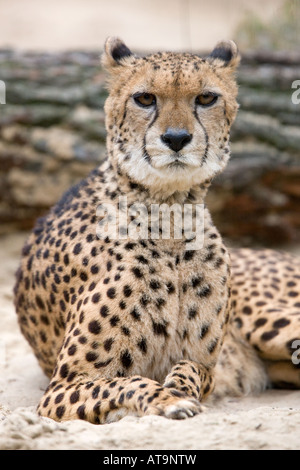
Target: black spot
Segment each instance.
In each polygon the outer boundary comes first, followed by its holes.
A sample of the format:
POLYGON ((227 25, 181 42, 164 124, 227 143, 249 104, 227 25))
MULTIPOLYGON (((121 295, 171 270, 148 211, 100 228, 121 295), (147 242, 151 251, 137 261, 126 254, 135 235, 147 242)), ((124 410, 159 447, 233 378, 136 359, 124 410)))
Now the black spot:
POLYGON ((125 244, 124 248, 127 250, 131 250, 134 249, 135 245, 136 247, 136 243, 128 242, 129 243, 125 244))
POLYGON ((110 319, 110 323, 112 327, 116 326, 120 320, 120 318, 116 315, 112 316, 110 319))
POLYGON ((91 273, 93 274, 97 274, 99 271, 99 267, 97 265, 93 265, 92 267, 91 265, 91 273))
POLYGON ((287 295, 290 297, 296 297, 300 294, 298 292, 294 291, 289 291, 287 295))
POLYGON ((254 322, 256 323, 254 324, 256 328, 260 327, 266 324, 267 323, 267 319, 265 318, 260 318, 254 322))
POLYGON ((100 300, 100 295, 99 293, 95 293, 94 295, 93 293, 92 299, 91 299, 93 303, 98 303, 100 300))
POLYGON ((120 355, 120 359, 123 366, 123 367, 127 369, 131 367, 133 362, 132 359, 132 358, 128 350, 124 350, 120 355))
POLYGON ((243 311, 244 314, 248 315, 252 314, 252 310, 251 307, 247 306, 245 306, 242 311, 243 311))
POLYGON ((88 329, 91 333, 95 334, 99 334, 101 330, 101 326, 99 322, 96 320, 92 321, 88 324, 88 329))
POLYGON ((152 279, 151 281, 150 279, 150 285, 151 289, 156 290, 160 288, 161 286, 161 284, 156 280, 152 279))
POLYGON ((73 404, 78 402, 80 397, 80 393, 77 389, 77 391, 74 391, 70 396, 70 403, 73 404))
POLYGON ((80 406, 79 406, 77 410, 77 414, 79 418, 80 419, 85 420, 86 418, 85 410, 85 406, 84 404, 80 406))
POLYGON ((175 287, 173 283, 172 282, 168 282, 167 285, 167 289, 169 294, 171 294, 175 292, 175 287))
POLYGON ((154 334, 159 335, 161 335, 165 337, 166 338, 168 337, 167 326, 167 322, 161 323, 155 322, 153 319, 152 322, 152 326, 154 334))
POLYGON ((204 297, 208 297, 211 293, 211 289, 209 285, 206 285, 208 286, 204 286, 201 290, 200 289, 197 293, 198 296, 202 298, 204 297))
POLYGON ((41 315, 40 318, 42 323, 48 326, 50 324, 49 319, 46 315, 41 315))
POLYGON ((199 286, 201 283, 203 279, 201 276, 197 276, 197 277, 192 278, 191 283, 194 288, 199 286))
POLYGON ((136 255, 136 259, 141 263, 144 264, 148 264, 148 260, 143 256, 142 255, 138 255, 137 257, 136 255))
POLYGON ((64 397, 64 393, 61 393, 57 395, 55 399, 55 404, 56 404, 60 403, 63 399, 64 397))
POLYGON ((203 261, 204 263, 210 261, 214 258, 215 254, 213 251, 211 251, 204 257, 203 261))
POLYGON ((80 274, 80 279, 85 282, 88 280, 88 277, 86 273, 82 271, 80 274))
POLYGON ((282 328, 290 324, 290 320, 286 318, 283 318, 279 319, 275 321, 274 320, 273 327, 276 328, 282 328))
POLYGON ((40 309, 45 309, 45 307, 44 303, 41 298, 41 297, 37 295, 36 297, 36 301, 37 305, 40 309))
POLYGON ((73 253, 76 255, 80 253, 82 249, 81 243, 77 243, 74 247, 73 249, 73 253))
POLYGON ((189 250, 185 251, 183 258, 185 261, 189 261, 193 259, 195 252, 194 250, 189 250))
POLYGON ((103 318, 107 317, 109 312, 109 308, 105 305, 103 305, 100 310, 100 313, 103 318))
POLYGON ((202 339, 205 337, 209 330, 209 325, 207 324, 208 325, 203 325, 201 328, 199 335, 199 338, 202 339))
POLYGON ((112 338, 110 338, 104 341, 104 343, 103 348, 104 346, 105 351, 109 352, 111 349, 112 345, 114 341, 114 339, 112 338))
POLYGON ((135 307, 130 311, 130 315, 135 319, 133 320, 139 321, 141 316, 137 308, 135 307))
POLYGON ((50 399, 49 395, 44 402, 43 405, 43 407, 47 407, 49 403, 50 399))
POLYGON ((147 342, 145 338, 143 337, 137 344, 138 348, 142 351, 143 354, 146 354, 147 352, 147 342))
POLYGON ((123 290, 125 297, 129 297, 132 293, 132 290, 130 286, 129 285, 125 285, 123 289, 123 290))
POLYGON ((113 288, 109 288, 107 291, 107 296, 112 299, 115 298, 116 294, 116 292, 115 288, 111 287, 113 288))
POLYGON ((65 275, 63 276, 63 280, 65 283, 69 283, 70 281, 70 276, 69 275, 65 275))
POLYGON ((71 345, 68 349, 68 355, 72 356, 73 355, 75 354, 77 349, 76 345, 72 344, 74 345, 71 345))
POLYGON ((141 278, 143 277, 143 273, 141 271, 138 267, 134 267, 131 269, 136 278, 141 278))
POLYGON ((112 360, 112 358, 109 359, 105 361, 99 361, 98 363, 94 363, 94 367, 97 369, 107 367, 110 363, 112 360))
POLYGON ((98 357, 98 355, 93 352, 88 352, 86 355, 86 359, 88 362, 92 362, 96 360, 98 357))
POLYGON ((62 365, 60 369, 60 375, 62 378, 66 378, 67 377, 69 372, 69 368, 67 364, 66 363, 62 365))
POLYGON ((126 336, 130 336, 130 331, 127 327, 123 326, 121 328, 122 333, 126 336))
POLYGON ((261 340, 266 342, 269 341, 275 337, 279 334, 279 331, 277 330, 271 330, 267 332, 264 332, 261 336, 261 340))
POLYGON ((193 307, 191 308, 189 308, 188 313, 188 317, 189 319, 193 319, 197 314, 197 308, 193 307))
POLYGON ((150 301, 150 298, 145 294, 143 294, 140 299, 140 304, 144 307, 146 307, 150 301))
POLYGON ((163 305, 165 305, 166 302, 165 299, 161 298, 157 298, 155 302, 156 306, 160 309, 163 305))
POLYGON ((100 386, 96 386, 93 390, 92 393, 92 397, 93 399, 97 399, 100 391, 100 386))
POLYGON ((111 261, 108 261, 107 264, 107 271, 110 271, 112 267, 112 265, 111 261))
POLYGON ((59 406, 56 410, 56 416, 60 419, 61 419, 65 412, 65 406, 61 405, 63 406, 59 406))

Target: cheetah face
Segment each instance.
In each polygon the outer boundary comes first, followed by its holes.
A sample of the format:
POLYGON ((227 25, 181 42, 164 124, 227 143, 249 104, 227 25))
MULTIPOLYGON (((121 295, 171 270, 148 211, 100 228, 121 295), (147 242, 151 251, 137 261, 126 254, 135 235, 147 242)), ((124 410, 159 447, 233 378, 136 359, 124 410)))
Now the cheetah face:
POLYGON ((118 38, 110 38, 106 41, 103 63, 110 73, 109 85, 110 93, 105 105, 108 140, 107 144, 110 157, 120 170, 125 172, 133 179, 149 187, 156 188, 172 187, 173 191, 187 190, 196 185, 209 181, 223 169, 229 157, 229 131, 237 111, 236 95, 237 91, 234 74, 238 59, 236 44, 231 41, 219 43, 206 60, 192 54, 184 53, 160 53, 138 58, 118 38))

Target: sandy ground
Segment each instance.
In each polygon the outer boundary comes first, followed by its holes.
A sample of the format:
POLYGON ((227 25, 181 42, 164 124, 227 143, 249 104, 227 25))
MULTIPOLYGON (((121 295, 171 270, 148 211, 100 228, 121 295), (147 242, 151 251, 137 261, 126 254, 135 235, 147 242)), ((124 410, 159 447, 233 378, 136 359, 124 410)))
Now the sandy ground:
POLYGON ((0 257, 1 261, 0 284, 0 449, 24 449, 28 450, 65 449, 85 449, 128 450, 149 449, 157 450, 234 449, 300 449, 300 391, 268 391, 259 396, 240 399, 227 398, 216 406, 207 408, 202 414, 184 421, 174 421, 161 417, 152 416, 143 418, 127 417, 117 423, 97 426, 83 421, 76 421, 57 423, 49 419, 37 417, 35 410, 37 403, 48 383, 24 338, 20 334, 12 302, 12 288, 14 281, 14 273, 18 264, 19 254, 24 241, 24 234, 15 234, 0 239, 0 257))

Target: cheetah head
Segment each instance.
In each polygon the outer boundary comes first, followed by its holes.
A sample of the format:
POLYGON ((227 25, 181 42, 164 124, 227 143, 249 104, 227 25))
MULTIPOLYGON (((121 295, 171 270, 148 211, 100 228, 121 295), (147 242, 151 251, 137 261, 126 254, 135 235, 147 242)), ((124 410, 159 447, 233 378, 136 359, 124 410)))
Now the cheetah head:
POLYGON ((137 58, 120 39, 112 37, 107 39, 102 59, 102 63, 109 73, 108 85, 109 95, 105 104, 108 154, 112 163, 119 172, 155 191, 186 191, 198 185, 207 186, 213 177, 224 169, 229 157, 229 131, 237 113, 238 105, 236 101, 237 91, 235 71, 240 59, 234 41, 219 42, 206 60, 194 54, 166 52, 137 58))

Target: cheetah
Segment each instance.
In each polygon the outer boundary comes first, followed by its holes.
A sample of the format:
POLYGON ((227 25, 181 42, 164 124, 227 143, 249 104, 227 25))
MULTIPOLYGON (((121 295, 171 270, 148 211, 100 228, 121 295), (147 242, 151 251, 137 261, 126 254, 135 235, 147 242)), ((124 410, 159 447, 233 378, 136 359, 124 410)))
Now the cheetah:
MULTIPOLYGON (((141 57, 136 55, 118 38, 110 37, 105 43, 102 62, 108 73, 108 97, 105 104, 107 139, 107 159, 85 179, 67 191, 45 217, 39 219, 24 246, 14 289, 15 306, 21 331, 31 346, 42 369, 51 380, 36 410, 41 415, 58 421, 80 419, 96 424, 110 423, 126 416, 160 415, 172 419, 185 419, 203 411, 203 402, 227 395, 240 395, 262 391, 270 385, 300 387, 299 369, 292 364, 293 341, 300 337, 299 261, 290 255, 266 250, 256 252, 248 249, 227 250, 205 204, 205 196, 213 178, 224 169, 230 155, 229 136, 238 108, 235 72, 239 62, 239 54, 234 41, 221 41, 205 59, 190 53, 161 52, 141 57), (97 209, 105 204, 122 213, 122 202, 125 197, 129 208, 138 202, 149 210, 152 205, 175 205, 183 213, 185 205, 191 207, 192 224, 196 221, 196 206, 202 207, 203 236, 201 248, 195 250, 192 238, 181 229, 181 237, 175 237, 175 213, 170 212, 171 237, 149 237, 151 221, 146 224, 146 232, 136 236, 120 230, 118 238, 96 230, 106 218, 97 209)), ((137 211, 125 216, 138 228, 137 211)), ((107 229, 114 221, 108 218, 107 229)))

